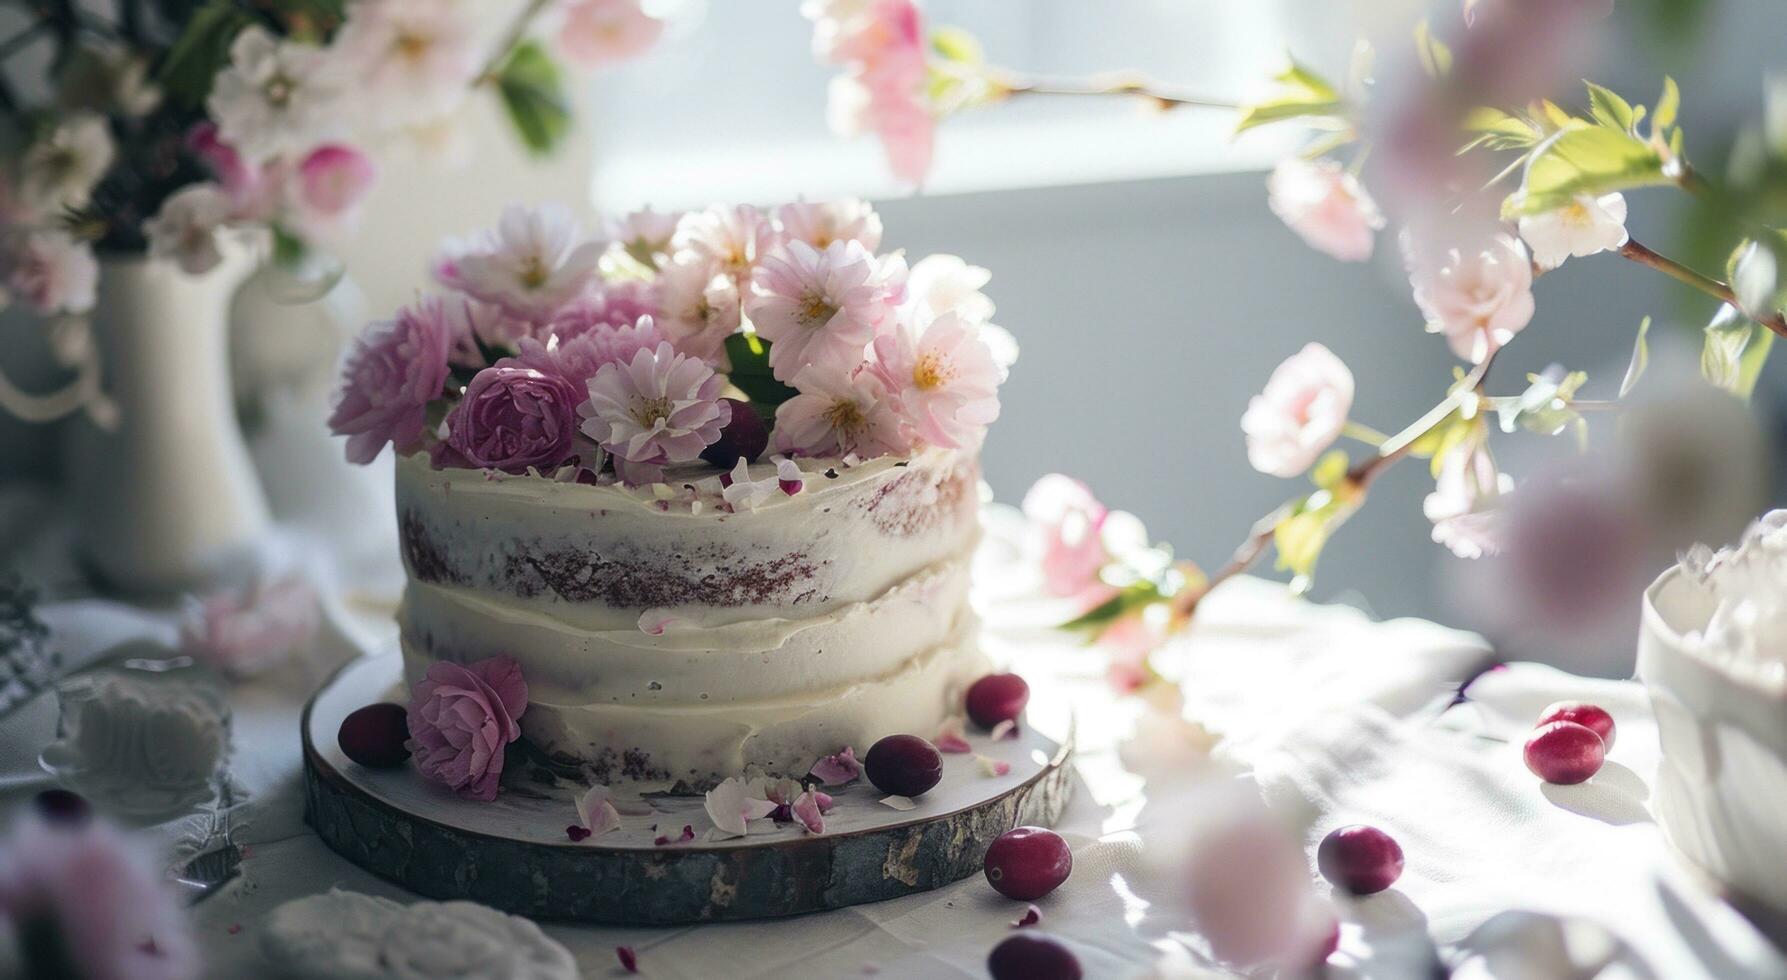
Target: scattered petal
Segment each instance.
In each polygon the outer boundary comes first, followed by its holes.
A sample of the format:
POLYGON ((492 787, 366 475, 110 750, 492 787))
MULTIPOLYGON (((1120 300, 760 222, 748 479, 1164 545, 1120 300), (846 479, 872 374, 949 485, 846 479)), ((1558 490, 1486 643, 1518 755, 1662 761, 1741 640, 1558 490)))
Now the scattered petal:
POLYGON ((814 790, 808 790, 800 795, 790 806, 792 814, 809 833, 818 834, 824 833, 824 825, 822 815, 822 807, 814 790))
POLYGON ((990 733, 990 738, 995 741, 1017 737, 1017 722, 1013 719, 1008 719, 995 724, 990 733))
POLYGON ((1011 765, 1008 761, 994 759, 983 755, 976 755, 975 758, 983 773, 988 777, 1008 775, 1011 770, 1011 765))
POLYGON ((762 791, 762 781, 751 782, 735 777, 728 777, 705 794, 704 806, 719 837, 710 834, 710 839, 746 836, 750 821, 767 817, 776 810, 778 804, 753 794, 762 791))
POLYGON ((959 720, 952 719, 944 723, 933 743, 940 752, 954 754, 965 754, 972 751, 972 747, 965 737, 959 720))
POLYGON ((1012 928, 1021 928, 1035 925, 1040 921, 1041 911, 1037 905, 1030 904, 1023 916, 1011 923, 1012 928))
POLYGON ((653 636, 662 636, 676 619, 661 609, 648 609, 639 616, 638 627, 642 633, 653 636))
POLYGON ((592 836, 600 836, 621 827, 620 813, 614 802, 611 790, 606 786, 597 784, 591 787, 578 797, 575 802, 580 826, 588 832, 581 837, 572 833, 572 840, 579 840, 592 836))
POLYGON ((814 763, 808 773, 816 777, 825 785, 839 785, 849 783, 862 775, 862 767, 856 758, 851 747, 846 746, 837 753, 823 758, 814 763))
POLYGON ((618 961, 623 969, 630 974, 638 974, 637 954, 632 947, 624 945, 616 945, 615 950, 618 961))
POLYGON ((899 811, 908 811, 916 808, 917 804, 910 797, 895 795, 891 795, 878 800, 881 804, 899 811))

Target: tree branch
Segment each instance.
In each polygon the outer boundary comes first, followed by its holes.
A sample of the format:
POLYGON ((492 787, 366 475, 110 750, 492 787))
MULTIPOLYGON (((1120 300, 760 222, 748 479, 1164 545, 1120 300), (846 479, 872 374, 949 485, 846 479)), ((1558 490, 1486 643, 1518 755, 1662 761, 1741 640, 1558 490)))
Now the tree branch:
MULTIPOLYGON (((1726 283, 1713 279, 1662 255, 1634 240, 1629 240, 1618 249, 1618 255, 1658 271, 1738 309, 1743 310, 1731 288, 1726 283)), ((1778 310, 1762 317, 1756 317, 1744 310, 1745 315, 1761 323, 1777 335, 1787 338, 1787 321, 1778 310)))
POLYGON ((493 82, 497 77, 505 61, 513 50, 525 37, 534 20, 550 5, 551 0, 529 0, 515 19, 483 69, 476 77, 475 86, 493 82))
POLYGON ((1136 75, 1094 76, 1084 80, 1047 80, 993 71, 988 77, 1001 95, 1104 96, 1135 97, 1153 103, 1155 107, 1164 110, 1183 106, 1235 110, 1241 108, 1237 102, 1189 94, 1165 88, 1136 75))

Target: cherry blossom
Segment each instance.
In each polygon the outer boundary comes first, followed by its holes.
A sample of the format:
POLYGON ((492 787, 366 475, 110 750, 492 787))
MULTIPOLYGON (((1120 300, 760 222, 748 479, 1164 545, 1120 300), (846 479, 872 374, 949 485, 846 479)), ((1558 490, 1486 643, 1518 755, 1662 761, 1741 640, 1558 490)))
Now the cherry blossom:
POLYGON ((949 448, 975 448, 983 441, 986 427, 999 416, 998 387, 1005 374, 973 324, 950 312, 921 327, 899 322, 874 340, 875 361, 871 368, 893 393, 900 417, 925 443, 949 448))
POLYGON ((573 0, 567 6, 557 35, 558 47, 569 61, 587 68, 599 67, 637 56, 655 44, 663 32, 664 21, 645 13, 639 0, 573 0))
POLYGON ((671 243, 682 212, 658 213, 648 206, 638 211, 631 212, 611 223, 608 233, 610 239, 636 260, 653 269, 660 268, 671 250, 671 243))
POLYGON ((1571 256, 1581 257, 1619 248, 1628 241, 1625 223, 1628 208, 1622 194, 1615 192, 1598 197, 1579 195, 1573 203, 1552 211, 1522 217, 1519 222, 1520 236, 1531 249, 1534 262, 1546 269, 1556 268, 1571 256))
POLYGON ((506 207, 496 228, 474 239, 450 245, 445 254, 450 271, 445 283, 485 302, 495 304, 513 316, 533 322, 546 322, 592 286, 605 243, 586 239, 571 213, 561 205, 549 204, 534 208, 516 205, 506 207))
POLYGON ((720 399, 725 380, 700 360, 676 352, 669 343, 662 343, 655 351, 639 350, 630 362, 605 364, 587 384, 589 399, 578 409, 585 419, 581 430, 614 456, 618 472, 627 483, 657 483, 664 465, 696 460, 702 449, 716 441, 731 414, 731 404, 720 399))
POLYGON ((220 186, 208 182, 189 185, 167 198, 156 215, 144 223, 143 232, 147 239, 149 258, 175 262, 186 274, 197 275, 210 271, 223 260, 218 233, 233 214, 231 199, 220 186))
POLYGON ((1276 367, 1262 393, 1252 398, 1240 424, 1247 438, 1249 462, 1262 473, 1290 478, 1304 472, 1341 433, 1354 397, 1354 378, 1343 362, 1322 344, 1312 342, 1276 367))
POLYGON ((105 118, 91 113, 78 113, 61 121, 28 147, 19 163, 18 192, 24 204, 37 214, 52 215, 69 208, 79 208, 87 204, 92 191, 111 167, 116 155, 116 149, 105 118))
POLYGON ((1508 234, 1496 234, 1479 247, 1433 249, 1421 236, 1405 233, 1404 248, 1414 299, 1426 317, 1428 332, 1443 333, 1456 356, 1478 364, 1518 334, 1529 323, 1535 308, 1532 292, 1532 266, 1524 245, 1508 234))
POLYGON ((59 229, 16 229, 0 244, 0 276, 6 296, 21 300, 42 314, 86 312, 94 307, 99 270, 91 247, 59 229))
POLYGON ((679 218, 671 246, 676 253, 690 252, 711 262, 719 272, 730 276, 742 286, 757 261, 775 245, 773 226, 763 213, 748 204, 729 208, 720 206, 686 213, 679 218))
POLYGON ((920 321, 926 321, 952 312, 971 324, 988 324, 995 311, 994 303, 981 291, 991 279, 991 273, 985 268, 969 264, 959 256, 939 253, 927 256, 911 266, 907 281, 907 307, 920 321))
POLYGON ((1269 204, 1273 212, 1312 247, 1342 261, 1354 262, 1367 260, 1373 252, 1374 232, 1384 227, 1384 217, 1357 178, 1334 160, 1310 161, 1292 157, 1278 164, 1268 181, 1269 204))
POLYGON ((219 136, 252 163, 283 154, 295 156, 342 132, 348 115, 340 107, 340 81, 325 52, 314 45, 276 38, 257 24, 240 31, 230 47, 230 65, 218 74, 205 106, 217 124, 219 136))
POLYGON ((896 256, 881 261, 856 241, 834 241, 822 251, 800 241, 793 241, 763 259, 752 280, 752 295, 746 310, 759 335, 770 341, 769 365, 776 379, 788 382, 809 365, 831 374, 847 373, 862 361, 865 347, 874 337, 878 327, 889 318, 904 282, 905 266, 896 256))
POLYGON ((350 214, 362 201, 374 182, 376 171, 370 158, 357 148, 344 144, 326 144, 309 153, 297 168, 297 200, 303 211, 314 218, 338 220, 350 214))
POLYGON ((936 121, 926 96, 928 73, 924 51, 925 41, 921 15, 914 0, 810 0, 802 6, 802 14, 814 22, 813 52, 820 62, 843 65, 847 72, 831 80, 828 102, 828 122, 834 131, 846 136, 872 131, 883 141, 892 171, 904 182, 919 184, 930 168, 936 121))
POLYGON ((375 113, 381 125, 395 127, 428 123, 453 113, 463 102, 486 57, 474 7, 459 0, 378 0, 352 4, 331 49, 355 80, 355 99, 366 98, 369 112, 375 113))
POLYGON ((879 248, 884 233, 881 218, 867 201, 857 198, 844 198, 819 202, 798 201, 780 206, 775 211, 776 222, 785 240, 803 241, 816 249, 825 249, 835 241, 856 241, 872 253, 879 248))
POLYGON ((737 282, 722 271, 718 263, 694 252, 685 252, 664 266, 652 286, 652 300, 659 312, 657 323, 664 337, 679 351, 716 366, 725 364, 724 341, 741 325, 741 304, 737 282))
POLYGON ((1462 558, 1472 559, 1499 553, 1500 498, 1513 490, 1513 479, 1499 471, 1489 451, 1486 432, 1479 431, 1450 447, 1440 461, 1435 490, 1424 499, 1423 512, 1433 524, 1432 539, 1462 558))
POLYGON ((776 408, 774 438, 778 451, 801 456, 847 456, 852 454, 865 459, 909 453, 911 447, 893 401, 882 382, 866 370, 853 375, 835 375, 816 368, 807 368, 795 376, 792 384, 800 393, 776 408))

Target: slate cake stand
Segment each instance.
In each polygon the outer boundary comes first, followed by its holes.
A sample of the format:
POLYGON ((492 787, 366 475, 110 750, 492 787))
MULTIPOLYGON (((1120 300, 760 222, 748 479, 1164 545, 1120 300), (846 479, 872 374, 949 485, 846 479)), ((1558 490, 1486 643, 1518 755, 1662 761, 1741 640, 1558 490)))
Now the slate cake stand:
POLYGON ((877 802, 884 796, 862 779, 836 790, 836 808, 825 817, 825 834, 809 835, 797 824, 754 824, 748 837, 710 842, 701 797, 652 797, 650 814, 623 814, 621 829, 581 842, 571 842, 565 828, 576 821, 573 784, 509 785, 492 804, 463 800, 418 777, 409 767, 376 771, 348 761, 336 742, 340 723, 349 712, 374 701, 397 698, 402 671, 401 658, 394 654, 358 659, 341 668, 308 703, 301 719, 307 820, 329 846, 356 864, 431 899, 467 899, 530 917, 612 924, 659 925, 786 916, 887 899, 936 888, 980 872, 986 849, 999 834, 1018 825, 1051 825, 1066 806, 1072 787, 1071 732, 1059 744, 1021 725, 1018 737, 996 741, 975 732, 968 736, 975 753, 1011 763, 1008 775, 990 777, 973 754, 945 754, 944 780, 907 812, 877 802), (694 841, 678 842, 686 825, 694 829, 694 841))

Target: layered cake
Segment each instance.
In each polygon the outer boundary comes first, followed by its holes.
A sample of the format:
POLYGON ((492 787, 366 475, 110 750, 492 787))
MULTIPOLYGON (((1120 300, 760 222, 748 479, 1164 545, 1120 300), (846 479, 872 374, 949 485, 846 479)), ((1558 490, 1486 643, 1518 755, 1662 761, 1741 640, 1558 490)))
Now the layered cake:
POLYGON ((988 274, 954 257, 880 253, 881 219, 863 202, 843 202, 627 216, 603 240, 583 235, 562 210, 510 208, 494 232, 449 244, 433 266, 440 289, 367 330, 349 356, 334 424, 359 462, 395 446, 401 549, 408 578, 399 617, 418 770, 468 795, 491 798, 506 755, 518 752, 591 783, 700 792, 731 776, 801 776, 818 758, 898 732, 933 734, 961 709, 963 689, 986 671, 968 598, 970 560, 979 535, 979 451, 1013 350, 981 291, 988 274))

